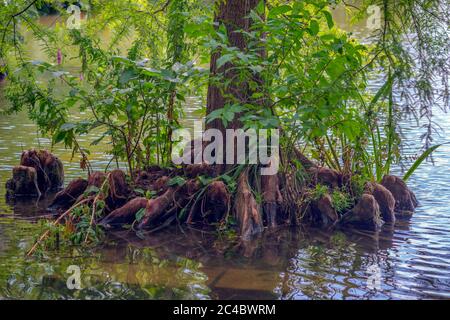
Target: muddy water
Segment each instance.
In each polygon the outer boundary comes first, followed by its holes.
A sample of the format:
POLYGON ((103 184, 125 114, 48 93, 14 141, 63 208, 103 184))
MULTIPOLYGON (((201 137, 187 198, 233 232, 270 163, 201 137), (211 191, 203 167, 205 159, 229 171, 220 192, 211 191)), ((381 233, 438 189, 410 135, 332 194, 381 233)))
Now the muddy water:
MULTIPOLYGON (((410 221, 398 221, 395 226, 386 226, 379 232, 340 230, 328 232, 318 230, 284 229, 265 234, 250 242, 237 244, 223 235, 177 228, 138 237, 125 231, 112 234, 102 246, 89 250, 63 249, 30 259, 23 257, 42 227, 32 218, 42 213, 45 203, 6 203, 4 196, 4 183, 10 176, 12 167, 18 163, 22 150, 35 146, 49 147, 49 140, 38 135, 35 127, 24 114, 0 118, 0 298, 60 299, 240 299, 384 299, 427 298, 450 299, 450 144, 442 146, 434 155, 434 163, 425 163, 408 182, 420 201, 420 206, 410 221), (66 269, 71 265, 80 266, 82 290, 69 290, 65 284, 69 276, 66 269)), ((421 125, 410 119, 403 119, 402 125, 407 143, 405 156, 415 155, 420 147, 421 125)), ((79 176, 85 176, 76 159, 71 160, 71 152, 57 145, 53 150, 64 162, 67 181, 79 176)), ((436 136, 436 143, 450 142, 450 115, 436 110, 434 119, 444 128, 440 136, 436 136)), ((109 161, 108 145, 99 145, 92 155, 94 168, 103 169, 109 161)), ((199 102, 193 97, 186 107, 188 115, 198 107, 199 102)), ((83 138, 83 143, 88 144, 97 137, 95 133, 83 138)), ((0 97, 0 107, 6 103, 0 97)), ((401 168, 396 168, 397 173, 401 174, 401 168)))

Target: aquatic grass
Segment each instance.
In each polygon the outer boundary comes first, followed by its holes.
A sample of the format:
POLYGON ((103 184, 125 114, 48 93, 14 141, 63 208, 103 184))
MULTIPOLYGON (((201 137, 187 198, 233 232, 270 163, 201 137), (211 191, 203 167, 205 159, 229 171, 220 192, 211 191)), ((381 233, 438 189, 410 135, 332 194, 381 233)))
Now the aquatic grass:
POLYGON ((412 175, 423 162, 426 159, 431 156, 433 152, 443 145, 444 144, 440 144, 431 147, 424 151, 420 157, 414 162, 410 168, 403 177, 403 180, 406 182, 412 175))

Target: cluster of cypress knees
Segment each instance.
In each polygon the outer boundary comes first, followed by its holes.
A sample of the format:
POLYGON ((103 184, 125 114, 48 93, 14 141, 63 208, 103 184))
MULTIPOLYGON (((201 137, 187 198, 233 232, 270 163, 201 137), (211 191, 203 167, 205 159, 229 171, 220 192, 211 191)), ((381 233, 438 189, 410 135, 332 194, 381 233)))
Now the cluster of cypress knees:
POLYGON ((346 177, 336 171, 317 165, 298 152, 296 157, 302 164, 308 174, 308 182, 300 186, 294 177, 296 172, 285 172, 272 176, 260 176, 257 183, 248 168, 241 171, 236 178, 236 188, 232 194, 223 179, 210 179, 207 185, 202 184, 200 176, 217 177, 215 167, 207 164, 189 165, 177 168, 162 168, 156 165, 134 173, 132 178, 121 170, 113 170, 109 172, 91 172, 86 179, 80 178, 73 180, 64 188, 64 173, 63 164, 59 158, 45 150, 29 150, 22 153, 20 164, 12 169, 12 178, 6 182, 7 197, 19 200, 24 197, 44 197, 53 194, 54 199, 49 209, 60 215, 70 213, 71 209, 79 203, 94 206, 100 199, 104 204, 103 213, 92 222, 108 228, 120 228, 125 225, 134 224, 140 229, 158 228, 174 223, 201 224, 210 226, 225 221, 232 214, 242 237, 247 238, 268 228, 285 225, 308 224, 325 228, 349 225, 365 228, 378 228, 384 223, 394 223, 397 218, 411 216, 418 204, 415 195, 399 177, 386 175, 380 183, 368 182, 362 194, 345 213, 336 212, 331 195, 334 189, 345 189, 346 177), (328 192, 312 200, 304 195, 317 184, 328 187, 328 192), (183 177, 183 184, 172 184, 168 182, 177 176, 183 177), (255 195, 256 186, 260 186, 260 201, 255 195), (143 217, 136 222, 136 212, 144 212, 143 217), (152 195, 151 199, 143 196, 143 192, 152 195), (104 194, 100 190, 107 190, 104 194))

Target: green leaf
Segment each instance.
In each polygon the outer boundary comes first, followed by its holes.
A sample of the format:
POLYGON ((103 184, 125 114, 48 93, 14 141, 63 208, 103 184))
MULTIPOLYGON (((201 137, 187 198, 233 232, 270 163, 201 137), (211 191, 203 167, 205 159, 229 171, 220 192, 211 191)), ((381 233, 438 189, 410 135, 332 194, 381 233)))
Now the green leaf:
POLYGON ((217 69, 221 68, 224 65, 232 60, 234 56, 233 54, 226 54, 217 59, 216 65, 217 69))
POLYGON ((168 186, 176 186, 174 185, 183 186, 186 182, 186 181, 183 177, 177 176, 168 181, 168 186))
POLYGON ((328 28, 331 29, 333 28, 334 24, 333 18, 330 12, 328 11, 322 11, 322 12, 324 15, 327 21, 328 28))
POLYGON ((383 98, 387 96, 387 95, 391 90, 393 82, 393 77, 390 76, 386 82, 378 91, 375 95, 370 103, 371 108, 372 107, 378 102, 380 98, 383 98))
POLYGON ((141 209, 136 213, 135 218, 137 222, 140 222, 143 218, 145 216, 146 210, 147 209, 143 208, 141 209))
POLYGON ((413 164, 402 179, 406 182, 415 171, 422 163, 425 159, 429 157, 433 152, 441 146, 443 145, 441 144, 433 146, 426 150, 424 152, 413 164))
POLYGON ((93 194, 97 194, 101 191, 100 190, 98 187, 94 186, 90 186, 85 190, 84 194, 88 195, 92 193, 93 194))
POLYGON ((269 13, 269 17, 275 17, 275 16, 283 14, 288 12, 292 10, 292 7, 288 5, 280 5, 282 6, 278 6, 271 9, 269 13))
POLYGON ((309 30, 310 30, 311 35, 315 36, 316 35, 318 34, 320 29, 319 24, 317 21, 317 20, 312 19, 310 22, 309 30))
POLYGON ((145 191, 143 189, 139 188, 135 189, 134 188, 134 192, 135 192, 140 195, 142 196, 145 195, 145 191))

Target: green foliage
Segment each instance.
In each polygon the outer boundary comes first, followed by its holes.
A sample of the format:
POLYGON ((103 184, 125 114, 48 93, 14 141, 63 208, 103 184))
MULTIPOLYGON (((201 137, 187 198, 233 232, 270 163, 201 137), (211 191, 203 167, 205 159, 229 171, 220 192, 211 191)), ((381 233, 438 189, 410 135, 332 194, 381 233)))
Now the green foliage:
POLYGON ((341 214, 346 212, 346 210, 350 208, 353 204, 353 202, 350 196, 344 192, 340 190, 334 190, 332 194, 331 193, 332 203, 336 211, 341 214))
POLYGON ((320 200, 323 196, 327 195, 329 191, 327 186, 321 185, 322 184, 317 184, 311 191, 311 197, 310 195, 311 200, 315 201, 320 200))

